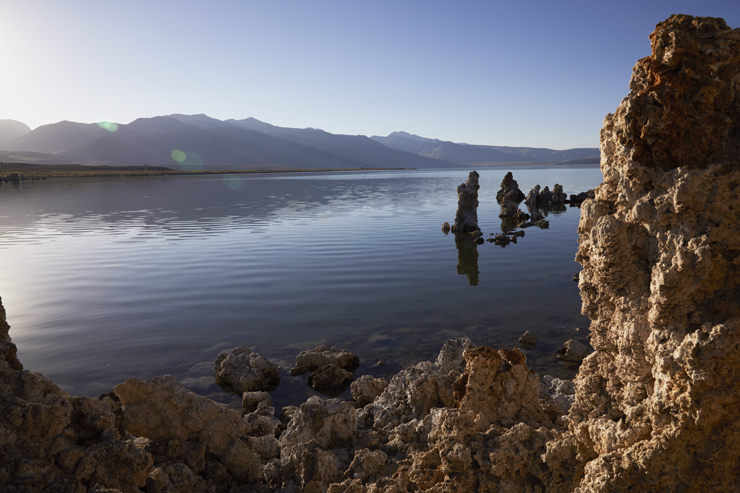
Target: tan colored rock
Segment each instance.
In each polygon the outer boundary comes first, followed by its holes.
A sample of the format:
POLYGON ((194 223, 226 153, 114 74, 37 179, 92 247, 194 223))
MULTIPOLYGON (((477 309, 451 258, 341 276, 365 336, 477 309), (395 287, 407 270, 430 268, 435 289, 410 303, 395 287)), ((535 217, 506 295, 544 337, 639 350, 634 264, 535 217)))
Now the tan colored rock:
POLYGON ((467 362, 465 371, 454 384, 455 407, 463 412, 470 411, 476 415, 476 420, 481 422, 475 426, 486 430, 491 424, 511 426, 515 423, 526 422, 535 427, 544 425, 552 426, 551 420, 541 408, 539 401, 540 381, 537 375, 526 367, 526 357, 517 349, 496 351, 488 347, 467 348, 463 354, 467 362))
POLYGON ((352 371, 358 368, 360 363, 358 357, 350 352, 336 347, 330 347, 325 345, 321 345, 312 350, 303 351, 297 356, 295 367, 291 369, 291 375, 300 375, 310 371, 312 372, 317 370, 328 364, 332 363, 345 370, 352 371))
POLYGON ((269 361, 263 356, 245 347, 238 347, 228 352, 220 353, 214 363, 216 382, 226 390, 242 394, 246 392, 275 390, 280 380, 278 365, 269 361))
POLYGON ((558 358, 564 361, 580 363, 587 357, 591 350, 584 344, 574 339, 570 339, 564 343, 562 347, 557 352, 558 358))
POLYGON ((584 313, 591 318, 591 343, 596 351, 585 359, 577 379, 576 397, 569 417, 579 456, 586 461, 577 491, 738 491, 737 459, 740 455, 740 427, 736 403, 740 401, 740 255, 740 209, 737 198, 740 181, 740 30, 728 28, 721 19, 676 15, 659 24, 651 37, 652 54, 636 63, 630 83, 630 93, 613 115, 606 116, 601 134, 603 184, 595 190, 595 199, 582 203, 578 260, 584 268, 579 277, 584 313))
POLYGON ((123 405, 124 425, 127 432, 158 442, 172 440, 206 442, 206 452, 220 457, 231 445, 232 440, 243 435, 245 431, 245 426, 238 411, 224 404, 217 403, 205 397, 196 394, 179 384, 173 376, 167 375, 142 381, 130 379, 114 387, 114 392, 123 405))
POLYGON ((374 401, 383 391, 387 386, 389 382, 383 378, 377 378, 370 375, 364 375, 351 383, 351 391, 353 398, 357 401, 360 406, 364 406, 374 401))
POLYGON ((347 389, 354 377, 354 373, 345 370, 333 363, 328 363, 317 370, 308 377, 307 382, 310 387, 320 392, 330 392, 347 389))

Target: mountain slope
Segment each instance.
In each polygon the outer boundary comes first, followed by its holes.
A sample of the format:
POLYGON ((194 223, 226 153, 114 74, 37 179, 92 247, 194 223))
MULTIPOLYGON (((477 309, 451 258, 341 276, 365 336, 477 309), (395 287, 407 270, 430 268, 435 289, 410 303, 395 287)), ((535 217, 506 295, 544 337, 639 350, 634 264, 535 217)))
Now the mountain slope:
POLYGON ((87 144, 109 132, 96 124, 84 124, 66 121, 53 124, 43 125, 7 144, 5 150, 47 153, 67 153, 87 144))
POLYGON ((4 149, 7 144, 32 131, 26 124, 18 121, 8 119, 4 119, 0 121, 0 149, 4 149))
POLYGON ((598 160, 600 153, 598 148, 581 148, 562 150, 555 150, 544 148, 493 146, 460 144, 421 137, 403 132, 393 132, 386 137, 378 136, 370 137, 374 140, 394 149, 410 152, 427 157, 462 164, 514 163, 519 162, 525 163, 540 162, 559 162, 569 160, 579 160, 583 159, 598 160))
POLYGON ((277 127, 252 118, 233 122, 235 125, 256 130, 275 137, 297 144, 330 152, 345 159, 357 160, 366 163, 366 167, 378 166, 385 167, 411 167, 426 168, 455 167, 453 163, 430 158, 401 150, 391 148, 362 135, 351 135, 333 134, 317 129, 310 128, 302 129, 277 127))

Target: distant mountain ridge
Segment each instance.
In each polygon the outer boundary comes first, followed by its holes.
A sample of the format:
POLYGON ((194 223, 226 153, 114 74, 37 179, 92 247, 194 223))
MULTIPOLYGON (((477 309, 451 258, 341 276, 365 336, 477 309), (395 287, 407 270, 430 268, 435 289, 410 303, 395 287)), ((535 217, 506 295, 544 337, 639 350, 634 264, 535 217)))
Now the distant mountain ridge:
POLYGON ((548 149, 514 148, 487 146, 470 146, 420 137, 403 132, 395 132, 386 137, 332 134, 319 129, 307 128, 303 129, 280 127, 251 118, 240 120, 218 120, 202 114, 196 115, 173 114, 148 118, 140 118, 128 124, 85 124, 66 121, 41 126, 33 130, 19 122, 0 120, 0 150, 0 159, 11 159, 22 156, 38 164, 51 164, 56 159, 65 164, 76 161, 81 164, 137 165, 147 164, 175 167, 195 166, 254 169, 293 169, 384 168, 447 168, 476 163, 556 161, 589 158, 598 154, 598 149, 555 151, 548 149), (10 122, 6 132, 2 122, 10 122))
POLYGON ((516 147, 462 144, 421 137, 404 132, 394 132, 385 137, 372 135, 371 139, 378 141, 391 148, 420 155, 426 157, 448 161, 459 164, 478 164, 482 165, 498 163, 513 163, 558 162, 579 160, 597 163, 601 153, 598 148, 579 148, 563 150, 555 150, 544 148, 516 147))

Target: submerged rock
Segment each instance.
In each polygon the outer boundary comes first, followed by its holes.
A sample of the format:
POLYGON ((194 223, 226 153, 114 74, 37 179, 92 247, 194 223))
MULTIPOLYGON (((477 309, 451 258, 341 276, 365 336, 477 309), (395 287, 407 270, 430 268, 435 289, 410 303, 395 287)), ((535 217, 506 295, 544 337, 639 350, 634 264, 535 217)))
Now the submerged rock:
POLYGON ((269 361, 263 356, 245 347, 236 347, 232 351, 220 353, 214 363, 216 383, 222 386, 225 390, 240 393, 255 391, 273 390, 278 386, 280 379, 278 365, 269 361))
POLYGON ((341 368, 350 371, 354 371, 359 367, 360 363, 359 357, 348 351, 335 347, 330 347, 326 345, 321 345, 312 350, 307 350, 303 351, 297 356, 295 366, 290 370, 291 375, 297 375, 304 374, 310 371, 312 372, 317 370, 328 364, 332 363, 341 368))
POLYGON ((586 345, 576 340, 572 339, 565 342, 561 348, 557 351, 558 358, 564 361, 578 363, 582 362, 591 351, 586 345))
POLYGON ((519 338, 518 343, 525 349, 530 349, 536 345, 540 341, 535 337, 528 331, 527 331, 519 338))
POLYGON ((315 390, 322 392, 329 392, 346 389, 350 384, 354 378, 354 373, 341 368, 334 363, 328 363, 312 373, 308 378, 308 385, 315 390))
POLYGON ((451 229, 454 234, 461 235, 479 232, 480 228, 478 227, 477 210, 478 205, 479 175, 476 171, 471 171, 466 182, 457 187, 458 199, 458 207, 456 212, 455 221, 451 229))

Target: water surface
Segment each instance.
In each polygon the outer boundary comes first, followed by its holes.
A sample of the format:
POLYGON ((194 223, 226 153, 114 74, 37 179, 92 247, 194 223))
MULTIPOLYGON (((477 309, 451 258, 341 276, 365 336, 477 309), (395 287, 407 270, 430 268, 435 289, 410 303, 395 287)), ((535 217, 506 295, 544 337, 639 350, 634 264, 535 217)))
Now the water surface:
MULTIPOLYGON (((571 276, 581 268, 575 261, 579 208, 548 212, 549 229, 528 228, 518 243, 502 248, 489 242, 465 250, 441 230, 441 222, 454 220, 457 186, 467 178, 467 170, 428 171, 345 172, 266 175, 219 175, 119 178, 58 179, 0 185, 0 292, 24 368, 41 372, 72 394, 98 395, 128 377, 145 378, 170 373, 196 391, 224 401, 231 399, 213 383, 213 361, 221 350, 239 345, 252 347, 289 369, 297 352, 324 343, 350 349, 363 361, 357 374, 387 374, 416 361, 433 358, 446 339, 467 335, 477 344, 512 347, 526 329, 543 341, 526 354, 536 370, 566 377, 574 374, 552 355, 566 339, 585 336, 575 330, 589 323, 580 313, 580 296, 571 276)), ((598 168, 516 169, 513 174, 525 194, 532 186, 562 184, 569 195, 595 187, 603 179, 598 168)), ((495 196, 506 170, 481 170, 479 222, 485 236, 502 231, 495 196)), ((279 404, 306 396, 305 379, 285 375, 275 397, 279 404)))

